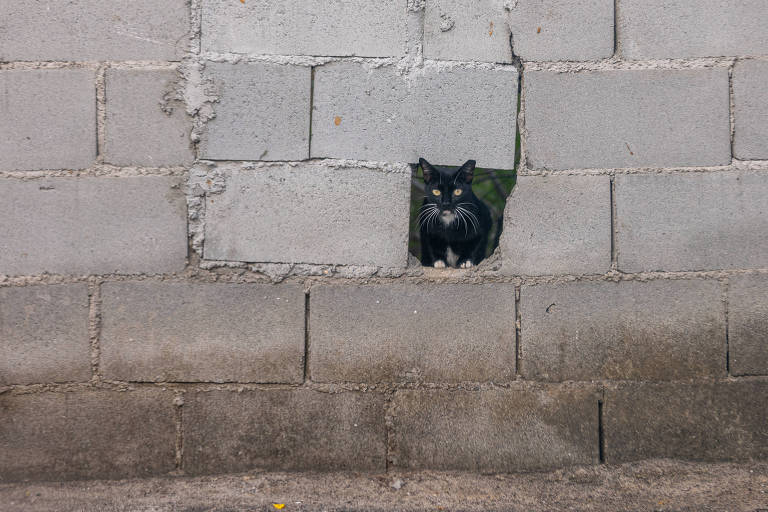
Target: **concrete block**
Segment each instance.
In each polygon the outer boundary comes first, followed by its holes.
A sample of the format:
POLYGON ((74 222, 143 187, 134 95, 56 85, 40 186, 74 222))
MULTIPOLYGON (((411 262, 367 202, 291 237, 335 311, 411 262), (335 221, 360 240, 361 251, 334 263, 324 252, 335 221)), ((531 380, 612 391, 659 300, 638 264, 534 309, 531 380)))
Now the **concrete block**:
POLYGON ((186 220, 186 202, 177 177, 155 176, 116 178, 105 177, 53 178, 26 181, 7 179, 0 182, 0 218, 4 219, 2 233, 3 249, 0 253, 0 274, 23 275, 47 272, 57 274, 160 273, 180 271, 184 268, 187 249, 186 220))
POLYGON ((418 74, 402 76, 393 65, 369 69, 358 63, 340 62, 318 67, 315 72, 314 109, 312 121, 312 156, 416 163, 421 156, 438 165, 460 165, 468 159, 475 159, 480 168, 512 169, 514 164, 517 100, 517 73, 514 67, 492 68, 463 68, 444 63, 427 64, 418 74))
POLYGON ((730 164, 729 82, 727 68, 707 68, 682 70, 630 70, 565 73, 546 71, 527 72, 524 80, 528 165, 536 169, 708 166, 730 164))
POLYGON ((651 458, 674 458, 696 460, 734 460, 765 459, 768 455, 768 383, 756 381, 725 382, 651 383, 626 384, 606 390, 604 408, 605 456, 609 464, 651 458))
POLYGON ((410 170, 407 166, 378 169, 366 167, 331 166, 321 163, 308 162, 300 164, 283 164, 252 169, 222 166, 217 169, 226 176, 225 191, 210 196, 206 206, 205 242, 204 253, 207 259, 236 261, 366 265, 388 267, 405 267, 407 263, 407 248, 410 190, 410 170), (361 194, 365 197, 365 207, 359 207, 361 194))
POLYGON ((618 262, 620 270, 629 272, 650 271, 682 271, 768 267, 768 175, 759 173, 725 172, 721 173, 692 173, 661 175, 621 175, 616 177, 617 231, 618 262))
POLYGON ((105 283, 102 288, 101 366, 104 377, 111 380, 142 381, 172 381, 300 383, 303 379, 305 296, 302 287, 297 285, 221 284, 174 282, 143 281, 105 283))
POLYGON ((522 287, 521 295, 521 373, 526 379, 563 381, 576 380, 678 380, 701 377, 724 377, 726 373, 725 307, 722 301, 722 289, 719 281, 691 280, 657 280, 645 282, 575 282, 522 287))
POLYGON ((85 69, 47 69, 43 70, 0 70, 0 88, 3 92, 3 100, 0 104, 0 170, 80 169, 91 166, 96 158, 96 117, 95 72, 85 69))
POLYGON ((599 460, 598 419, 598 394, 592 388, 570 387, 522 387, 515 389, 497 389, 480 391, 444 390, 400 390, 396 392, 391 412, 392 420, 390 459, 394 467, 410 469, 462 470, 476 472, 505 472, 527 470, 538 470, 575 464, 596 464, 599 460))
POLYGON ((743 275, 730 278, 728 295, 729 305, 729 344, 730 370, 733 375, 768 375, 768 275, 743 275))
POLYGON ((58 382, 87 381, 91 378, 89 327, 89 309, 87 285, 83 283, 44 286, 12 287, 0 288, 0 384, 24 384, 58 382))
POLYGON ((314 382, 392 382, 412 380, 430 382, 492 381, 501 382, 515 380, 515 285, 495 283, 490 285, 439 284, 426 285, 322 286, 312 288, 310 296, 310 375, 314 382))
POLYGON ((309 150, 311 67, 257 62, 240 64, 218 63, 206 63, 206 77, 214 82, 219 96, 215 107, 215 118, 207 123, 201 146, 202 157, 214 160, 300 160, 308 158, 309 150))
POLYGON ((95 0, 73 0, 65 2, 54 0, 40 0, 33 3, 8 0, 0 0, 0 17, 3 21, 3 28, 0 32, 0 61, 92 61, 115 60, 181 60, 187 48, 190 25, 188 1, 184 0, 170 0, 159 2, 152 0, 132 0, 128 2, 107 2, 95 0))
POLYGON ((512 275, 600 274, 609 270, 611 263, 611 216, 610 179, 606 176, 519 176, 516 185, 507 201, 500 245, 503 259, 502 272, 512 275))
POLYGON ((750 160, 768 159, 768 89, 765 85, 768 81, 768 61, 740 61, 735 64, 733 72, 734 116, 735 122, 734 145, 734 156, 739 159, 750 160))
POLYGON ((406 0, 387 0, 372 2, 365 0, 272 0, 253 2, 222 2, 215 0, 202 0, 202 44, 205 51, 225 53, 336 56, 386 57, 403 55, 405 49, 406 29, 406 0))
POLYGON ((167 166, 180 166, 190 164, 194 159, 190 138, 192 122, 186 113, 183 102, 169 98, 173 93, 174 82, 179 79, 178 72, 171 70, 108 69, 106 75, 106 120, 105 161, 117 165, 128 165, 158 167, 167 166))
POLYGON ((183 468, 187 474, 205 474, 223 472, 238 472, 258 468, 273 470, 331 470, 384 471, 386 467, 385 403, 383 394, 351 392, 331 393, 300 389, 274 389, 270 390, 250 390, 241 392, 213 391, 186 395, 183 414, 185 429, 183 468))
POLYGON ((731 56, 762 55, 768 53, 768 34, 765 30, 764 22, 768 16, 768 4, 763 0, 679 0, 672 2, 665 0, 618 0, 617 23, 622 56, 629 59, 656 59, 731 56))
POLYGON ((120 392, 106 390, 12 395, 8 393, 0 396, 0 482, 28 480, 54 480, 139 478, 168 473, 174 469, 175 453, 175 429, 173 399, 171 392, 147 388, 139 390, 120 392))

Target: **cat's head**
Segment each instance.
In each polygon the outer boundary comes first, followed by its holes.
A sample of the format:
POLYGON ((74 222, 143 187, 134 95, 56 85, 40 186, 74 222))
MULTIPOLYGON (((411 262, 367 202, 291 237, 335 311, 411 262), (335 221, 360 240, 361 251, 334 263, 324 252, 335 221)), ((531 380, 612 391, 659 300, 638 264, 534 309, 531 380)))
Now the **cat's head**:
POLYGON ((425 185, 425 202, 438 208, 441 221, 447 225, 455 221, 457 208, 461 208, 463 203, 471 202, 474 196, 472 192, 472 181, 474 177, 475 161, 469 160, 456 170, 432 165, 421 157, 419 161, 423 173, 425 185))

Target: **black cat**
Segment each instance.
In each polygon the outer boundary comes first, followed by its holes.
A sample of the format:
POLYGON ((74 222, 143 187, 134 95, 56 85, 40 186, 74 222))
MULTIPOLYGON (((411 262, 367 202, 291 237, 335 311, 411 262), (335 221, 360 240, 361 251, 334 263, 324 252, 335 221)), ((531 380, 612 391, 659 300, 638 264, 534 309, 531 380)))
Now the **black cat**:
POLYGON ((423 159, 419 159, 425 182, 424 201, 419 214, 418 220, 420 227, 422 253, 421 260, 423 266, 468 268, 479 263, 485 256, 489 233, 492 223, 490 212, 486 204, 476 197, 471 189, 476 161, 470 160, 456 170, 434 167, 423 159))

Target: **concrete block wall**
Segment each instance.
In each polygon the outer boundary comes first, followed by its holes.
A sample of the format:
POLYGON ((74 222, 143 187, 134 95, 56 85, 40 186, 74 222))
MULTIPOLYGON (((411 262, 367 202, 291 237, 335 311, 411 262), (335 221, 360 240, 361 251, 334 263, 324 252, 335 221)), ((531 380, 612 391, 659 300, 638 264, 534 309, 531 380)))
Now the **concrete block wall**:
POLYGON ((0 481, 138 477, 162 474, 208 474, 256 468, 385 471, 393 469, 530 470, 658 457, 738 461, 768 457, 768 121, 765 89, 768 43, 759 21, 768 15, 763 1, 726 1, 550 0, 225 1, 136 1, 114 6, 87 0, 37 2, 36 8, 0 0, 0 269, 0 481), (512 170, 519 150, 518 183, 508 200, 499 250, 473 270, 424 269, 407 252, 411 173, 418 156, 446 166, 474 158, 481 167, 512 170))

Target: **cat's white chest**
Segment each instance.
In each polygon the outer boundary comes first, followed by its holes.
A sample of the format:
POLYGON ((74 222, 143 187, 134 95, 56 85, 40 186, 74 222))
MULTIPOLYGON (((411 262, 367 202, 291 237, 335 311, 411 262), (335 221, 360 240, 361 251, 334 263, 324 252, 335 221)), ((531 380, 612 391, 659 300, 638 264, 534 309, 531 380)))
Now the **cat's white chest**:
POLYGON ((447 248, 446 257, 448 265, 455 268, 458 260, 458 255, 452 251, 451 247, 449 245, 447 248))

